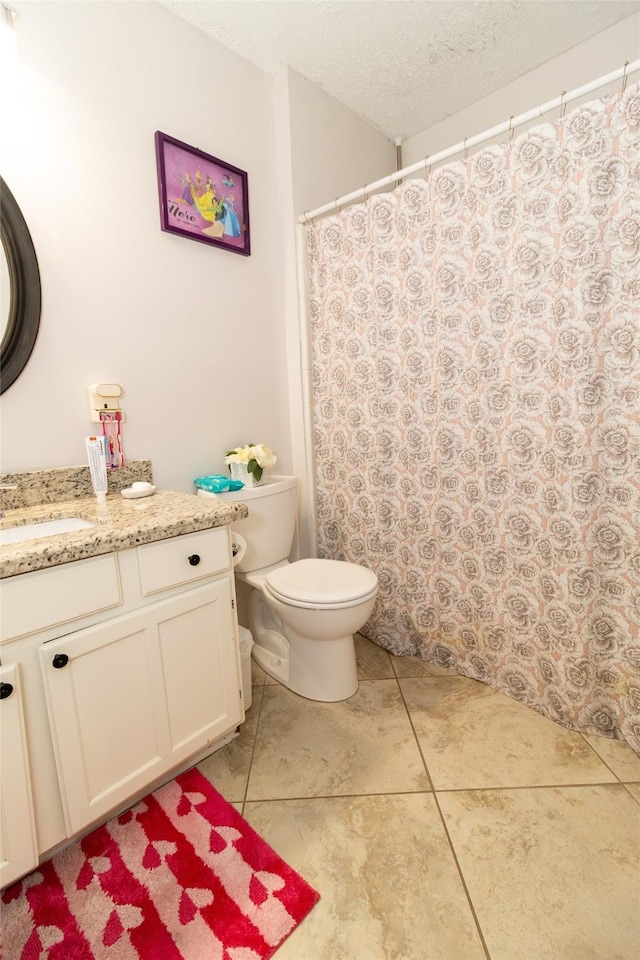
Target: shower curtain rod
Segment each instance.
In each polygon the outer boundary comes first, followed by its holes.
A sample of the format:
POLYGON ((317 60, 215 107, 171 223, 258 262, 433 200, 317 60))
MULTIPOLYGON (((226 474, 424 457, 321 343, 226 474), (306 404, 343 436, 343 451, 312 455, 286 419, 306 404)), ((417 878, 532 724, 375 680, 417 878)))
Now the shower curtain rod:
POLYGON ((413 174, 425 170, 432 165, 485 142, 501 134, 513 131, 518 126, 541 117, 546 113, 558 107, 563 107, 568 103, 620 79, 626 79, 629 74, 640 69, 640 60, 635 60, 614 71, 568 93, 564 93, 556 98, 472 137, 468 138, 450 148, 423 159, 323 206, 299 216, 298 220, 300 224, 307 224, 320 217, 366 197, 370 193, 413 174))

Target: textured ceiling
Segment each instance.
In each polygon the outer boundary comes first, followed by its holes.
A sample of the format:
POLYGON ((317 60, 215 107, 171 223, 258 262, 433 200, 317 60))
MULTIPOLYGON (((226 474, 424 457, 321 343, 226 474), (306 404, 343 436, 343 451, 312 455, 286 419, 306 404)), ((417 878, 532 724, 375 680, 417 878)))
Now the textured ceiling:
POLYGON ((387 134, 390 138, 410 136, 434 124, 639 10, 640 0, 346 0, 158 0, 163 6, 271 75, 289 65, 387 134))

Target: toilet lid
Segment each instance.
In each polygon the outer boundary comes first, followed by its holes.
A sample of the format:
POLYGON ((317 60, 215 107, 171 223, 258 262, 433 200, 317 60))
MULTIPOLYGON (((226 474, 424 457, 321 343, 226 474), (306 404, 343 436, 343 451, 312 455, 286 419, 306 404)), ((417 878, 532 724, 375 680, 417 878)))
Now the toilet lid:
POLYGON ((360 599, 370 593, 377 587, 377 576, 366 568, 350 562, 321 559, 303 559, 275 570, 267 575, 266 582, 272 592, 287 600, 319 604, 333 604, 360 599))

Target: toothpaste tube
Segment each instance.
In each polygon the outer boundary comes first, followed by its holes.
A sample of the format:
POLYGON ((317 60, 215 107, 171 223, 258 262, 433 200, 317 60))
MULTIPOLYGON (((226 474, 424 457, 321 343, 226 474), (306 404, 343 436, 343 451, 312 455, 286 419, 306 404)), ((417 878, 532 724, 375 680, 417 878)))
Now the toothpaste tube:
POLYGON ((106 458, 104 437, 90 437, 86 439, 86 445, 90 472, 93 489, 99 503, 106 501, 107 485, 107 479, 106 458))

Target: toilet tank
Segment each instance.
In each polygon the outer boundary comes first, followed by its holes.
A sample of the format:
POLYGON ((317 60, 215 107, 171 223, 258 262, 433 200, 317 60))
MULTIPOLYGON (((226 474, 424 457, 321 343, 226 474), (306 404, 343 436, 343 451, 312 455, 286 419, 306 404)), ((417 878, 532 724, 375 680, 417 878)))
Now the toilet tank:
POLYGON ((218 499, 246 502, 250 516, 233 523, 230 528, 242 536, 247 544, 247 551, 235 569, 240 572, 249 572, 266 567, 288 558, 293 542, 297 512, 297 481, 295 477, 279 476, 269 476, 260 486, 217 494, 218 499))

